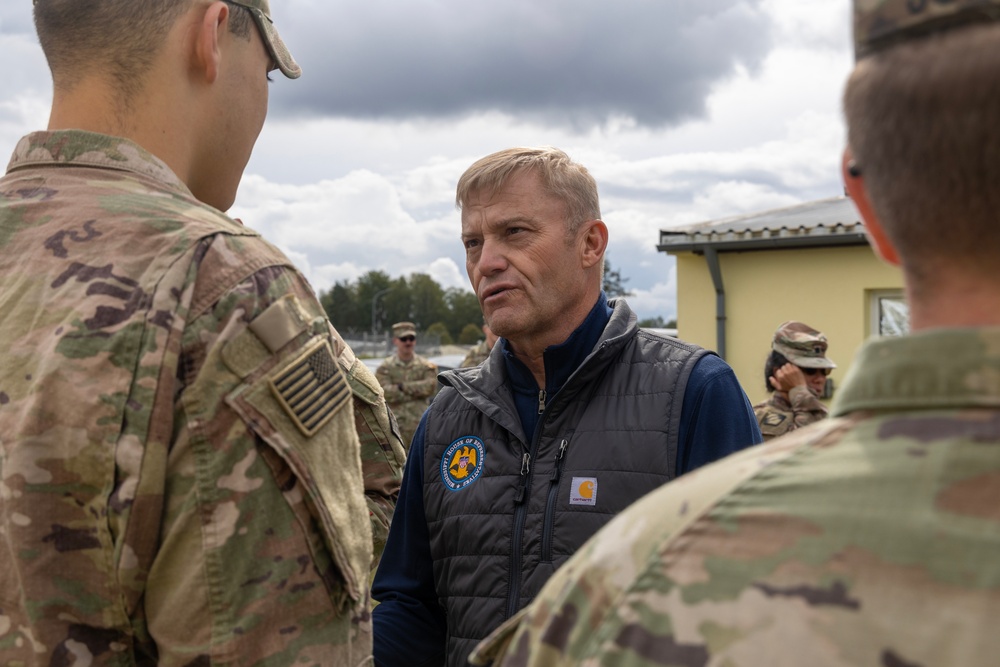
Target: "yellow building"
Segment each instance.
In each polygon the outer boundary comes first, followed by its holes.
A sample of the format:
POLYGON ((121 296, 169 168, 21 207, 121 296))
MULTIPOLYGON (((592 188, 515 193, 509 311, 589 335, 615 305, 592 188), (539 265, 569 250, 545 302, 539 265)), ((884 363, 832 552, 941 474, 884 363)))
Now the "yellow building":
POLYGON ((850 198, 836 197, 778 210, 706 222, 660 232, 659 250, 677 257, 678 335, 682 339, 716 351, 732 366, 752 403, 767 398, 763 368, 775 329, 786 320, 800 320, 825 333, 829 341, 828 356, 839 364, 828 383, 828 392, 835 391, 850 365, 860 344, 869 336, 898 334, 907 327, 901 271, 881 261, 869 247, 859 218, 850 198))

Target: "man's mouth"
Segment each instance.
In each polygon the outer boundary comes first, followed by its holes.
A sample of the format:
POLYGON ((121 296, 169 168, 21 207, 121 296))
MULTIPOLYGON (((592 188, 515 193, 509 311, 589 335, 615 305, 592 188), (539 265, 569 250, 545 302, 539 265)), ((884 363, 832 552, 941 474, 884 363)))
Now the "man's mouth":
POLYGON ((497 286, 492 286, 484 290, 482 298, 484 302, 492 298, 502 294, 512 289, 511 286, 505 285, 495 285, 497 286))

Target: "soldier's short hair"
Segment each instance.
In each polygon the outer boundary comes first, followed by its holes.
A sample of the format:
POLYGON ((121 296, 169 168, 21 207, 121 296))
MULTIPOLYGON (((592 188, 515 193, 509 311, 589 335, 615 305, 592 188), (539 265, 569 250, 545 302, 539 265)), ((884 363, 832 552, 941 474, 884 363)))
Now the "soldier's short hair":
POLYGON ((550 194, 564 202, 567 208, 567 231, 574 234, 585 221, 601 219, 597 184, 585 166, 575 162, 562 150, 552 147, 515 147, 493 153, 473 163, 459 179, 456 195, 456 203, 459 208, 469 204, 470 199, 475 193, 490 199, 507 185, 514 176, 529 171, 538 174, 543 185, 550 194))
MULTIPOLYGON (((193 4, 191 0, 61 0, 35 0, 34 17, 37 34, 57 88, 70 89, 80 77, 80 73, 96 67, 105 69, 116 80, 123 103, 127 103, 143 86, 142 76, 148 71, 173 24, 193 4)), ((240 38, 249 38, 254 21, 248 10, 241 6, 230 4, 229 30, 240 38)))
POLYGON ((860 60, 845 89, 844 107, 848 128, 848 141, 863 176, 874 210, 916 286, 932 282, 935 262, 960 260, 980 269, 994 270, 1000 246, 1000 224, 996 224, 1000 203, 1000 133, 996 130, 1000 112, 1000 24, 977 24, 893 45, 860 60))

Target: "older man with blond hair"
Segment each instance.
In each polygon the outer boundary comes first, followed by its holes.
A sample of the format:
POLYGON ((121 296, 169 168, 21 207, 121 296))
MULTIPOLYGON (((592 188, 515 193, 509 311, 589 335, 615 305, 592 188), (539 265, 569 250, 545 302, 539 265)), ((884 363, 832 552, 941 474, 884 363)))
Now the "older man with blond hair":
POLYGON ((597 534, 549 583, 523 617, 502 630, 476 655, 477 664, 511 667, 714 665, 765 667, 789 665, 994 666, 1000 649, 996 620, 1000 614, 1000 277, 1000 226, 997 222, 997 176, 1000 172, 1000 2, 993 0, 854 0, 856 63, 844 96, 849 145, 844 156, 844 178, 877 253, 903 270, 913 334, 867 342, 840 390, 830 418, 727 459, 647 496, 597 534))
POLYGON ((624 300, 608 300, 601 289, 601 273, 609 232, 601 217, 596 182, 585 168, 555 148, 514 148, 479 159, 462 176, 457 187, 468 273, 488 326, 500 337, 488 359, 481 366, 442 373, 443 388, 423 418, 412 443, 399 506, 373 587, 376 665, 463 665, 476 641, 528 603, 552 573, 595 531, 641 495, 693 469, 761 440, 753 412, 731 369, 720 358, 701 348, 638 328, 636 316, 624 300))

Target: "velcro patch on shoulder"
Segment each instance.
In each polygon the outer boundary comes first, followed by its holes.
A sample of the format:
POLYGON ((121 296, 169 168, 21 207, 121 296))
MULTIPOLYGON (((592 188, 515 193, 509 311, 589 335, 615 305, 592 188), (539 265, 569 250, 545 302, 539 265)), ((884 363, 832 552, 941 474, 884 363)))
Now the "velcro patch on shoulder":
POLYGON ((295 295, 287 295, 269 306, 266 310, 249 323, 249 327, 268 348, 272 352, 277 352, 307 328, 309 322, 302 314, 302 308, 295 295))
POLYGON ((291 419, 305 436, 311 437, 341 409, 350 403, 351 392, 344 374, 333 355, 330 347, 326 340, 321 339, 318 343, 308 346, 302 354, 283 366, 269 378, 271 388, 276 397, 291 419))

